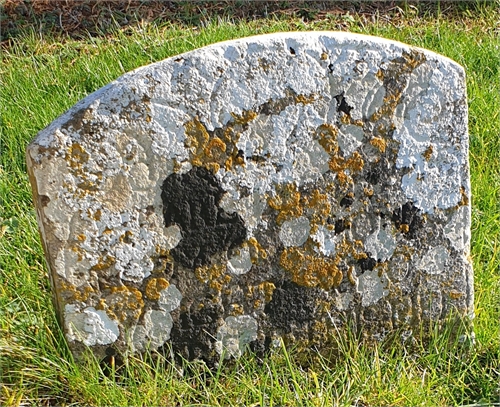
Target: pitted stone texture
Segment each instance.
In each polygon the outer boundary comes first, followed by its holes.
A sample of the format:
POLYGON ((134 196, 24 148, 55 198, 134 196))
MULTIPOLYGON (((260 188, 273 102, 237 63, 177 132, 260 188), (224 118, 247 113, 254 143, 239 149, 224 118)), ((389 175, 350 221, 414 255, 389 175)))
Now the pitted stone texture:
POLYGON ((398 329, 407 337, 419 324, 444 319, 450 311, 465 315, 473 313, 472 268, 468 258, 470 241, 470 199, 465 71, 453 61, 428 51, 378 38, 344 33, 318 32, 272 34, 212 45, 130 72, 84 99, 38 134, 28 148, 27 159, 40 228, 55 293, 54 297, 70 345, 77 356, 87 346, 103 357, 107 348, 144 350, 168 345, 187 358, 202 358, 212 364, 223 357, 238 357, 247 348, 264 350, 281 338, 308 346, 322 346, 328 333, 334 334, 350 320, 367 338, 380 339, 398 329))

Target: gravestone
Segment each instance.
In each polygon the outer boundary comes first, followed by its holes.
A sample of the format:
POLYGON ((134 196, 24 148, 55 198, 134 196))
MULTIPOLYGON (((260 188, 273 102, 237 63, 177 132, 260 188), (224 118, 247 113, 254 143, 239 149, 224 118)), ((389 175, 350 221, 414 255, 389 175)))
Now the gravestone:
POLYGON ((442 321, 451 313, 462 317, 473 314, 473 275, 469 255, 470 233, 470 198, 466 91, 464 70, 458 64, 435 53, 379 38, 339 32, 273 33, 215 44, 132 71, 84 99, 40 132, 28 148, 27 159, 41 235, 54 291, 55 304, 70 347, 77 356, 90 347, 100 358, 112 351, 159 349, 167 345, 188 359, 201 358, 212 363, 222 357, 239 357, 248 346, 255 351, 266 350, 280 339, 306 347, 321 346, 350 323, 369 340, 380 340, 397 331, 405 341, 423 324, 442 321))

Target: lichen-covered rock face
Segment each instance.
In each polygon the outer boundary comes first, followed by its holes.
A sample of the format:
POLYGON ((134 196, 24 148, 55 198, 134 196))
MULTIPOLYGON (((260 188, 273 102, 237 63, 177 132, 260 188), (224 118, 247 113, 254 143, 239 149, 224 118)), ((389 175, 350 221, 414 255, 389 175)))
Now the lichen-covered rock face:
POLYGON ((406 338, 422 323, 443 319, 451 312, 470 316, 473 302, 472 268, 468 257, 470 238, 470 199, 466 95, 463 69, 451 60, 427 51, 378 38, 344 33, 318 32, 272 34, 212 45, 135 70, 84 99, 40 133, 28 148, 27 157, 40 229, 54 289, 55 300, 68 341, 77 356, 88 346, 100 357, 111 351, 158 349, 168 344, 187 359, 202 358, 211 363, 221 358, 239 357, 246 349, 265 350, 280 338, 307 346, 321 345, 350 321, 368 338, 376 341, 397 330, 406 338))

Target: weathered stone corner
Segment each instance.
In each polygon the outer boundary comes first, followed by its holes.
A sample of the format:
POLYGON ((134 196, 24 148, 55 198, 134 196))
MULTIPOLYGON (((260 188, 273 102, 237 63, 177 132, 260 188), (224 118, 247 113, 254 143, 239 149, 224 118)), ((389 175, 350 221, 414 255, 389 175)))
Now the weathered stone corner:
POLYGON ((379 340, 399 330, 408 338, 421 323, 444 320, 450 312, 471 316, 473 308, 473 277, 470 259, 470 194, 468 152, 467 107, 464 71, 457 63, 431 52, 380 38, 334 32, 271 34, 215 44, 135 70, 84 99, 38 134, 26 153, 39 226, 52 282, 56 306, 69 343, 76 356, 89 347, 102 358, 113 349, 117 351, 159 349, 168 344, 187 359, 201 358, 211 363, 222 358, 239 357, 247 347, 263 351, 279 338, 319 346, 350 320, 369 340, 379 340))

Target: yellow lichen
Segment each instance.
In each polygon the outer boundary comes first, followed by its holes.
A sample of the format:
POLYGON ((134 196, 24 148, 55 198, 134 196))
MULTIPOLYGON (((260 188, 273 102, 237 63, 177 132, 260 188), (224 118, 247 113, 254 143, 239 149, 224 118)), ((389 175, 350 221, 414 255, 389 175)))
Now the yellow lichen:
POLYGON ((337 153, 339 149, 338 142, 337 144, 338 129, 330 124, 324 124, 319 126, 315 134, 316 138, 325 151, 327 153, 331 155, 337 153))
POLYGON ((248 124, 248 123, 252 121, 257 117, 257 113, 251 110, 243 110, 242 114, 240 115, 232 112, 230 113, 233 118, 235 123, 242 125, 248 124))
POLYGON ((255 237, 251 237, 248 241, 243 244, 249 245, 248 246, 250 251, 250 255, 252 264, 256 264, 259 259, 260 258, 265 259, 267 258, 267 254, 265 250, 260 244, 255 237))
POLYGON ((460 188, 461 198, 461 199, 459 203, 459 206, 465 206, 469 204, 469 198, 464 187, 463 186, 460 188))
POLYGON ((429 161, 431 159, 433 152, 433 146, 431 145, 430 144, 423 154, 424 159, 427 161, 429 161))
POLYGON ((401 232, 406 233, 410 232, 409 231, 409 226, 410 225, 402 223, 404 224, 401 224, 399 228, 401 232))
POLYGON ((127 320, 138 320, 144 306, 144 301, 142 297, 142 293, 137 289, 133 287, 123 286, 113 286, 109 288, 110 292, 110 295, 106 296, 105 300, 106 312, 115 317, 118 321, 123 322, 127 320))
POLYGON ((104 270, 109 268, 115 264, 116 260, 113 256, 105 255, 99 257, 97 264, 91 267, 91 270, 98 271, 104 270))
POLYGON ((293 182, 288 184, 281 184, 276 186, 276 195, 273 197, 268 199, 268 205, 279 212, 277 218, 278 225, 281 225, 284 221, 301 216, 303 212, 303 208, 300 204, 301 196, 297 189, 296 185, 293 182))
POLYGON ((151 278, 147 283, 145 289, 145 293, 147 298, 151 300, 158 300, 160 297, 160 292, 169 286, 169 282, 166 279, 162 278, 151 278))
POLYGON ((227 272, 226 264, 214 264, 209 266, 202 266, 195 269, 195 274, 198 280, 209 285, 210 288, 220 293, 223 287, 231 281, 231 277, 227 272))
POLYGON ((374 137, 370 140, 370 144, 371 144, 375 147, 382 153, 384 153, 386 149, 387 143, 383 138, 379 137, 374 137))
POLYGON ((312 191, 310 196, 305 198, 306 201, 305 206, 313 211, 310 220, 312 229, 314 229, 319 225, 324 225, 327 219, 331 212, 331 205, 328 200, 328 196, 326 194, 322 194, 319 190, 316 189, 312 191))
POLYGON ((272 296, 274 291, 276 287, 275 286, 272 282, 267 281, 258 285, 258 289, 264 293, 264 298, 266 302, 270 302, 272 300, 272 296))
POLYGON ((236 316, 244 314, 244 310, 242 306, 239 304, 230 304, 229 311, 230 315, 235 316, 236 316))
POLYGON ((62 280, 60 283, 60 292, 67 296, 71 297, 71 301, 80 301, 84 302, 87 301, 91 293, 96 291, 87 283, 79 287, 76 287, 68 282, 62 280))
POLYGON ((347 174, 346 170, 349 170, 350 174, 353 174, 362 171, 364 164, 364 160, 359 152, 355 151, 347 160, 339 155, 337 154, 332 156, 329 162, 329 167, 332 171, 337 173, 338 180, 341 185, 344 186, 348 183, 353 183, 352 178, 347 174))
POLYGON ((341 270, 339 270, 337 259, 333 260, 328 258, 318 258, 315 254, 311 254, 299 247, 292 247, 284 249, 280 257, 280 265, 291 274, 292 281, 299 285, 309 287, 319 287, 328 290, 341 284, 343 276, 341 270))
POLYGON ((449 292, 450 298, 457 300, 455 299, 457 299, 461 298, 464 294, 461 292, 455 291, 451 291, 449 292))
POLYGON ((315 100, 315 96, 316 95, 312 94, 308 96, 304 95, 296 95, 295 97, 295 101, 298 105, 298 103, 307 104, 313 103, 315 100))

